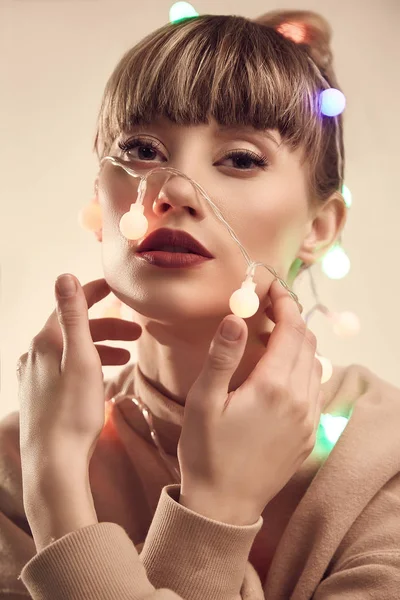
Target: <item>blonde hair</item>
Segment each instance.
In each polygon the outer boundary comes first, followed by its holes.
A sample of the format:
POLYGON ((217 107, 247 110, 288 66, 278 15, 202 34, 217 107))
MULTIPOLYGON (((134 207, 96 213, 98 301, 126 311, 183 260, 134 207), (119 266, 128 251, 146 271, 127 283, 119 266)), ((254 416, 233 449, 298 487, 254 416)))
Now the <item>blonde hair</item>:
POLYGON ((100 159, 107 154, 116 137, 133 126, 150 124, 155 117, 164 116, 176 124, 185 125, 208 124, 210 115, 222 126, 251 126, 257 129, 277 129, 289 149, 303 148, 302 163, 307 165, 310 199, 320 203, 336 191, 341 192, 344 175, 343 116, 324 117, 319 111, 319 94, 325 88, 321 84, 321 74, 330 86, 339 89, 333 69, 330 42, 332 31, 327 21, 319 14, 309 11, 271 11, 253 21, 240 16, 205 15, 167 24, 153 32, 124 54, 107 82, 99 112, 93 149, 100 159), (276 30, 287 22, 305 27, 306 37, 304 44, 296 43, 276 30), (341 158, 338 152, 337 129, 341 158))

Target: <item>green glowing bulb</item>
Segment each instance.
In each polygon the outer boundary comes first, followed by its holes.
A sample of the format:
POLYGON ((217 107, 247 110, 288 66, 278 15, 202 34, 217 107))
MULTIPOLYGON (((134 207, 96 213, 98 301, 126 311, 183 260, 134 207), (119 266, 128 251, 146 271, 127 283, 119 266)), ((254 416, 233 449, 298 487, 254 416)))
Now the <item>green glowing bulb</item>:
POLYGON ((333 416, 329 414, 322 414, 321 417, 321 422, 324 429, 325 436, 330 443, 336 444, 336 443, 346 426, 348 421, 347 417, 339 416, 333 416))
POLYGON ((180 1, 173 4, 169 12, 169 19, 171 23, 176 23, 183 19, 191 18, 199 16, 199 15, 196 11, 192 5, 187 2, 180 1))
POLYGON ((352 205, 352 195, 348 187, 344 184, 343 183, 342 190, 342 194, 347 208, 350 208, 352 205))
POLYGON ((312 453, 325 457, 329 455, 338 440, 346 427, 350 418, 352 412, 352 408, 348 417, 338 415, 322 414, 319 423, 316 434, 316 442, 312 453))

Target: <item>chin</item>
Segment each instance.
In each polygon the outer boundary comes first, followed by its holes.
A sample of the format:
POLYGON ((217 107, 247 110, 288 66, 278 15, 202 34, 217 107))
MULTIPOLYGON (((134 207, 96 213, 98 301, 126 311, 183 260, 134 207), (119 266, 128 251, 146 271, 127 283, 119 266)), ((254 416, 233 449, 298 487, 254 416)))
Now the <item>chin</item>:
POLYGON ((223 273, 215 274, 203 274, 201 269, 197 274, 193 273, 171 274, 167 269, 153 272, 149 270, 144 273, 138 270, 135 262, 122 261, 120 256, 103 255, 103 266, 104 276, 113 293, 118 299, 137 313, 149 319, 161 322, 178 324, 185 323, 189 326, 190 322, 220 321, 227 315, 231 313, 229 306, 229 299, 232 292, 240 286, 232 283, 232 278, 227 279, 223 273))
POLYGON ((115 296, 132 309, 139 315, 157 321, 167 323, 173 323, 177 325, 184 323, 188 326, 196 321, 215 320, 222 320, 226 315, 230 313, 228 298, 218 301, 215 296, 206 298, 204 294, 195 294, 193 288, 185 293, 181 290, 179 294, 176 293, 170 288, 169 292, 160 295, 159 290, 152 294, 147 290, 138 290, 133 296, 131 292, 119 289, 111 288, 115 296))

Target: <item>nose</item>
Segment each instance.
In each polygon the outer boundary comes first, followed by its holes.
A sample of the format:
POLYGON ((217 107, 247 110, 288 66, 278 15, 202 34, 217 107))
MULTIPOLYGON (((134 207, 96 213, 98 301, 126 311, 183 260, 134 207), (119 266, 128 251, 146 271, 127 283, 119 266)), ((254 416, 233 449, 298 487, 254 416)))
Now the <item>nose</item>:
POLYGON ((202 207, 200 195, 191 182, 178 175, 172 175, 164 184, 153 203, 153 212, 159 216, 167 212, 173 211, 186 212, 192 216, 196 216, 200 218, 204 218, 204 205, 202 207))

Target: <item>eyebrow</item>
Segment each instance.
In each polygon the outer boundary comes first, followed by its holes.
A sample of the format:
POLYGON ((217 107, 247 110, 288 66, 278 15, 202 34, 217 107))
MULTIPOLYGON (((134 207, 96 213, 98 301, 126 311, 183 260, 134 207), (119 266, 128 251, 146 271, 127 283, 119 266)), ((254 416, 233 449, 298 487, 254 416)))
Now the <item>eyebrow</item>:
MULTIPOLYGON (((248 126, 226 125, 218 125, 216 131, 220 133, 230 135, 234 133, 240 135, 240 133, 248 134, 253 135, 260 138, 266 137, 269 139, 279 148, 282 142, 278 142, 275 137, 271 130, 265 129, 261 130, 257 130, 248 126)), ((129 129, 134 130, 138 133, 144 132, 148 129, 148 125, 136 125, 129 129)), ((155 125, 163 129, 163 125, 159 124, 155 125)))
POLYGON ((218 125, 218 131, 229 134, 235 132, 239 134, 241 133, 245 133, 258 136, 259 138, 264 136, 268 138, 278 147, 280 145, 273 134, 273 133, 268 130, 255 130, 248 127, 240 127, 228 125, 218 125))

